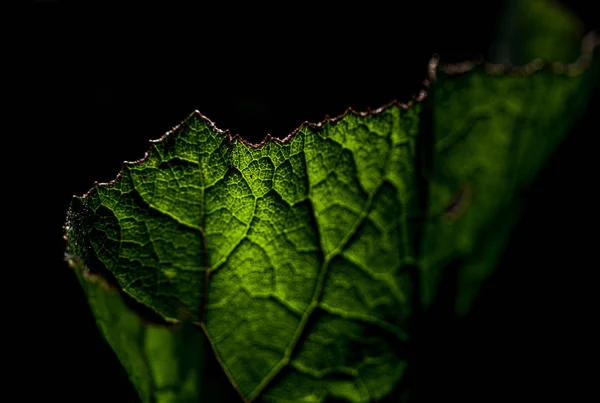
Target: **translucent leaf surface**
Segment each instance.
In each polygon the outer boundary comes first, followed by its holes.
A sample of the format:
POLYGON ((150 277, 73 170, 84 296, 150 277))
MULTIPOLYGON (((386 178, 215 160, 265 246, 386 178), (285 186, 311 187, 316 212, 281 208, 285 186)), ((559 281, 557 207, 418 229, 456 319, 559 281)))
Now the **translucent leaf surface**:
POLYGON ((583 109, 598 74, 598 62, 590 66, 597 38, 589 36, 584 43, 583 58, 570 65, 533 62, 518 70, 501 66, 466 64, 438 67, 434 59, 424 93, 407 105, 394 102, 367 114, 350 111, 337 118, 302 126, 282 141, 269 137, 256 146, 223 132, 197 111, 155 143, 142 160, 126 164, 112 183, 95 185, 84 197, 74 197, 65 228, 68 244, 68 258, 79 274, 100 328, 128 372, 143 401, 226 401, 231 385, 244 400, 323 402, 331 398, 354 402, 372 402, 391 394, 405 371, 412 314, 432 304, 444 267, 460 260, 457 312, 467 312, 480 286, 494 269, 518 214, 519 194, 533 179, 583 109), (84 280, 84 276, 106 285, 102 288, 84 280), (421 287, 412 282, 417 274, 421 287))

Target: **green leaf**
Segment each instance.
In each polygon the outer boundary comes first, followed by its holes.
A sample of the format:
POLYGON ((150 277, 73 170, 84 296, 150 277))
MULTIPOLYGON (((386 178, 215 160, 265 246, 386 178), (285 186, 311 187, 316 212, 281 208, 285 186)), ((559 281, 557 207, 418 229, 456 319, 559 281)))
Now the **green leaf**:
POLYGON ((145 160, 125 164, 119 178, 111 184, 99 185, 84 197, 74 199, 67 228, 70 253, 81 258, 88 268, 114 284, 125 296, 151 309, 166 322, 177 323, 183 316, 202 328, 228 376, 241 395, 251 400, 266 389, 266 397, 283 398, 291 390, 300 394, 313 394, 318 401, 328 394, 353 401, 366 401, 388 394, 404 370, 405 360, 399 348, 407 339, 402 325, 410 312, 406 297, 410 286, 403 268, 414 257, 408 218, 417 216, 413 172, 417 116, 422 106, 408 108, 394 104, 375 114, 347 113, 343 118, 318 125, 305 125, 283 142, 270 139, 257 148, 219 131, 206 119, 195 112, 175 130, 153 144, 145 160))
POLYGON ((519 192, 528 186, 567 132, 580 111, 584 109, 590 91, 597 76, 598 63, 584 74, 573 78, 577 66, 545 65, 534 62, 517 70, 502 72, 502 66, 455 66, 441 76, 435 87, 433 121, 436 140, 432 167, 429 177, 429 201, 423 247, 420 264, 425 273, 423 295, 425 305, 431 303, 441 271, 451 260, 459 258, 465 264, 459 275, 457 306, 458 313, 466 313, 481 283, 493 270, 519 211, 520 203, 519 192), (572 69, 559 75, 553 70, 572 69), (466 68, 468 72, 446 74, 454 70, 461 71, 466 68))
MULTIPOLYGON (((518 214, 519 192, 527 187, 583 109, 598 72, 598 62, 589 67, 590 54, 572 65, 532 63, 519 70, 500 66, 464 64, 440 67, 432 61, 429 93, 405 105, 395 102, 366 113, 349 112, 318 124, 304 124, 283 141, 269 137, 257 146, 222 131, 197 111, 158 141, 154 141, 144 159, 126 164, 112 183, 97 184, 83 197, 74 197, 65 227, 69 262, 76 268, 101 330, 123 364, 143 401, 227 401, 232 386, 244 400, 323 402, 330 397, 352 402, 374 402, 392 394, 406 370, 413 316, 433 303, 444 268, 460 261, 457 312, 466 313, 480 286, 496 265, 518 214), (85 281, 84 277, 105 284, 102 288, 85 281), (421 289, 413 282, 415 275, 420 279, 421 289)), ((588 54, 597 39, 588 39, 588 54)))

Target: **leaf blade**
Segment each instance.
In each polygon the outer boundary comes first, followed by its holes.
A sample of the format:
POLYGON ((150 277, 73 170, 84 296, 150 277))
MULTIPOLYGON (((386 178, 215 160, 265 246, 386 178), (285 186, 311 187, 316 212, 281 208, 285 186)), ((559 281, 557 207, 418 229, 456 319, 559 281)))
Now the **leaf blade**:
MULTIPOLYGON (((257 147, 218 129, 197 112, 153 145, 145 158, 135 163, 126 163, 116 182, 95 186, 86 196, 73 200, 66 229, 70 254, 92 271, 164 322, 181 325, 191 322, 202 329, 231 383, 245 400, 259 398, 272 401, 343 399, 354 402, 369 402, 389 395, 406 370, 408 320, 418 308, 410 305, 411 293, 422 293, 421 304, 431 306, 444 268, 458 257, 466 262, 459 271, 459 291, 455 310, 464 314, 497 261, 518 215, 518 193, 530 182, 576 118, 597 75, 597 64, 584 72, 562 67, 563 75, 553 73, 551 64, 527 77, 490 75, 479 67, 460 75, 439 70, 432 97, 408 107, 395 102, 373 113, 349 113, 317 125, 304 125, 284 141, 268 138, 257 147), (434 140, 426 213, 422 212, 422 179, 418 170, 417 144, 433 108, 434 140), (420 266, 424 289, 414 290, 406 267, 420 266), (545 135, 544 147, 538 147, 540 136, 545 135), (553 115, 564 115, 570 118, 558 121, 553 115)), ((184 370, 173 370, 175 363, 154 365, 143 352, 128 355, 123 346, 137 352, 147 341, 131 341, 139 332, 159 333, 146 325, 124 326, 107 312, 125 313, 124 306, 84 286, 103 333, 126 367, 142 398, 187 399, 211 392, 197 387, 183 373, 200 374, 208 353, 199 342, 165 333, 155 337, 151 356, 164 363, 185 354, 171 346, 192 346, 199 352, 184 370), (172 382, 176 377, 191 387, 159 391, 149 384, 172 382), (116 339, 120 330, 131 340, 116 339)))

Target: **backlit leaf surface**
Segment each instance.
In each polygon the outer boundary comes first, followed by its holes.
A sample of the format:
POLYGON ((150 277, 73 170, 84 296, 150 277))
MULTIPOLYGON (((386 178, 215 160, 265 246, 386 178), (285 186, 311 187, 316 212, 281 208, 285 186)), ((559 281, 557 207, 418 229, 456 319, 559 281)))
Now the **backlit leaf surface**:
POLYGON ((330 397, 352 402, 372 402, 391 394, 406 370, 411 316, 433 302, 443 269, 457 259, 461 262, 456 311, 466 313, 481 284, 494 268, 518 213, 520 191, 529 184, 583 109, 598 74, 597 64, 589 66, 595 38, 588 38, 586 59, 568 66, 533 62, 520 70, 488 65, 431 66, 426 95, 406 105, 394 102, 368 114, 349 111, 339 118, 303 125, 283 141, 269 137, 256 146, 220 130, 196 111, 172 131, 153 143, 143 160, 125 164, 116 181, 94 186, 84 197, 74 197, 65 229, 68 240, 68 259, 78 273, 103 334, 118 355, 143 401, 226 401, 231 385, 244 400, 325 402, 330 397), (412 282, 416 274, 420 279, 420 288, 412 282), (106 285, 102 289, 84 277, 106 285))

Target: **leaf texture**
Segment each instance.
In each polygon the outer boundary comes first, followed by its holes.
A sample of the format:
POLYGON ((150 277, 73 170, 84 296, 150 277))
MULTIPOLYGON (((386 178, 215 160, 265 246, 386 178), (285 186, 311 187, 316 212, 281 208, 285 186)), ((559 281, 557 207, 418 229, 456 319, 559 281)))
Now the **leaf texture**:
POLYGON ((318 380, 317 393, 361 402, 386 394, 403 372, 406 361, 396 346, 406 341, 403 323, 409 313, 406 294, 411 291, 403 267, 414 260, 413 241, 407 222, 417 216, 413 172, 419 105, 411 108, 395 103, 375 114, 348 113, 339 119, 302 127, 284 142, 271 139, 256 147, 220 131, 197 112, 153 146, 143 161, 125 164, 119 178, 111 184, 97 186, 83 198, 74 199, 67 231, 73 256, 81 256, 91 271, 107 278, 129 297, 151 309, 167 322, 178 323, 183 315, 203 328, 227 374, 244 398, 253 399, 278 375, 278 386, 266 392, 275 398, 290 388, 299 393, 315 388, 295 389, 299 381, 308 386, 318 380))
POLYGON ((466 314, 479 288, 495 267, 518 214, 519 192, 529 184, 581 112, 598 75, 598 62, 590 66, 597 37, 586 38, 582 59, 570 65, 534 62, 521 68, 464 64, 438 67, 434 59, 424 93, 406 105, 395 101, 377 110, 360 113, 350 110, 340 117, 315 124, 304 124, 284 140, 268 137, 257 146, 222 131, 197 111, 151 146, 144 159, 126 164, 112 183, 95 185, 85 196, 73 198, 65 229, 70 263, 76 267, 101 330, 127 370, 143 401, 198 401, 202 395, 225 400, 227 380, 209 377, 221 370, 244 401, 292 402, 301 401, 322 402, 332 398, 356 403, 377 401, 392 394, 406 370, 411 321, 415 313, 432 305, 444 268, 459 260, 457 311, 466 314), (104 283, 104 289, 90 284, 84 277, 104 283), (415 273, 420 279, 420 287, 413 281, 415 273), (212 353, 218 362, 210 365, 212 353))

